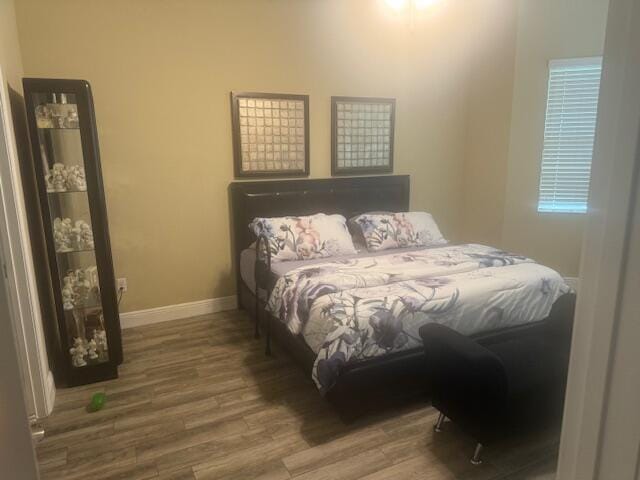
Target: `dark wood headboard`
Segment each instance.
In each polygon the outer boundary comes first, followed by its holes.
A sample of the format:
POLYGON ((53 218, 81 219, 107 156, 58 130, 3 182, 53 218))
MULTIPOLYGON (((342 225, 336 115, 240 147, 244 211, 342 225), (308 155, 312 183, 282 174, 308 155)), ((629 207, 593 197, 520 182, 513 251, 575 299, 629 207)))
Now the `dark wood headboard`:
POLYGON ((357 177, 271 181, 234 182, 229 185, 231 226, 234 263, 239 295, 241 282, 239 266, 240 262, 240 253, 255 240, 254 234, 249 231, 248 225, 255 217, 269 217, 307 215, 318 213, 340 214, 347 218, 370 211, 382 210, 395 211, 409 211, 410 177, 406 175, 388 176, 357 177))

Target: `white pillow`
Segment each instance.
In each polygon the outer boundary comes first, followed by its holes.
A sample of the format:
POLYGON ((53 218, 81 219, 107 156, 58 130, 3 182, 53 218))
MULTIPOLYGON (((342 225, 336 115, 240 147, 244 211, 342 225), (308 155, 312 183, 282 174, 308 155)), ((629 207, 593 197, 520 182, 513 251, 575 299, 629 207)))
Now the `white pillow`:
POLYGON ((315 214, 317 215, 293 217, 255 218, 248 227, 258 236, 262 234, 267 236, 273 261, 302 260, 352 254, 357 253, 346 225, 346 219, 340 215, 335 215, 315 214))
POLYGON ((431 215, 425 212, 401 212, 399 213, 377 214, 364 214, 355 218, 355 223, 360 226, 368 251, 375 251, 416 246, 435 246, 447 244, 431 215))

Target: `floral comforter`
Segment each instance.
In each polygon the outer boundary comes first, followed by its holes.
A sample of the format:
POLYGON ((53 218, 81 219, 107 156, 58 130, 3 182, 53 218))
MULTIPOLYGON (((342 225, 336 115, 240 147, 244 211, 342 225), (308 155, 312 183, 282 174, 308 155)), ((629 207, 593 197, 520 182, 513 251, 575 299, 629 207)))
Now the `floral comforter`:
POLYGON ((548 315, 555 300, 570 289, 558 273, 527 258, 482 245, 467 244, 427 249, 370 257, 359 257, 299 267, 280 277, 273 290, 267 308, 275 316, 285 323, 292 333, 301 335, 317 355, 313 370, 313 379, 323 394, 331 388, 345 364, 417 347, 422 344, 417 330, 428 322, 439 322, 467 335, 541 320, 548 315))

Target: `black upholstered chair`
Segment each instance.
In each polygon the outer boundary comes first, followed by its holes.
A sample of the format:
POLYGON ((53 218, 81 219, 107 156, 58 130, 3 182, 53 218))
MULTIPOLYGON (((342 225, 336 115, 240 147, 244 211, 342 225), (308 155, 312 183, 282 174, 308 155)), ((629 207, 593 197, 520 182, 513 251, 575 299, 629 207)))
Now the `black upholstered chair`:
POLYGON ((477 338, 466 337, 445 326, 433 323, 421 327, 420 334, 424 342, 428 380, 431 387, 433 406, 441 412, 435 430, 441 431, 444 420, 448 418, 474 437, 478 443, 471 463, 479 464, 482 447, 505 435, 519 432, 528 427, 559 420, 562 413, 568 366, 575 301, 575 295, 571 294, 562 297, 556 302, 548 319, 542 322, 477 338))

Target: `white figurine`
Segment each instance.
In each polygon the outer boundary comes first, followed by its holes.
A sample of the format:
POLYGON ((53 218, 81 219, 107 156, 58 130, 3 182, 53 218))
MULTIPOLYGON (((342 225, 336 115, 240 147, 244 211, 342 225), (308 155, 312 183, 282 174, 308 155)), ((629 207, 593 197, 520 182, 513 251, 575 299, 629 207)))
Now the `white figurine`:
POLYGON ((53 117, 56 123, 57 128, 64 128, 65 118, 59 112, 55 112, 53 117))
POLYGON ((82 367, 87 365, 87 364, 84 358, 87 354, 87 350, 85 346, 86 341, 79 337, 74 338, 74 347, 70 348, 69 352, 72 356, 72 363, 74 367, 82 367))
POLYGON ((76 222, 75 227, 79 230, 78 243, 78 249, 94 249, 94 242, 92 230, 90 226, 85 221, 80 220, 76 222))
POLYGON ((93 234, 90 225, 82 220, 78 220, 73 224, 70 218, 55 218, 53 224, 54 236, 54 240, 57 252, 67 252, 75 250, 85 250, 94 248, 93 234))
POLYGON ((35 110, 36 112, 36 120, 38 128, 53 128, 54 125, 52 119, 52 112, 50 108, 45 104, 41 105, 38 105, 35 110))
POLYGON ((96 266, 91 266, 93 267, 88 267, 85 271, 86 279, 88 280, 91 289, 99 290, 99 278, 98 271, 96 266))
POLYGON ((52 192, 63 192, 67 191, 67 177, 68 173, 65 167, 62 163, 55 163, 49 171, 45 178, 47 185, 47 191, 52 192))
POLYGON ((82 191, 86 190, 86 178, 85 174, 84 167, 76 165, 72 165, 67 170, 67 176, 66 181, 67 187, 71 190, 75 190, 82 191))
POLYGON ((106 331, 102 329, 99 330, 95 329, 93 335, 93 341, 95 341, 99 358, 102 360, 108 360, 108 348, 107 344, 106 331))
POLYGON ((96 340, 92 339, 87 343, 88 349, 88 355, 89 359, 94 360, 98 358, 99 357, 97 353, 96 354, 97 348, 96 340))
POLYGON ((75 304, 74 283, 73 274, 69 274, 64 277, 64 284, 62 290, 62 296, 63 306, 64 310, 73 310, 75 304))
POLYGON ((69 219, 65 219, 55 218, 53 225, 54 235, 54 239, 55 247, 57 252, 67 252, 72 250, 71 242, 69 236, 69 227, 70 221, 69 219), (67 220, 69 220, 68 224, 67 220))
POLYGON ((67 112, 67 116, 64 120, 64 124, 65 128, 78 128, 79 126, 79 119, 77 111, 73 108, 72 108, 67 112))
POLYGON ((70 270, 64 277, 62 290, 63 306, 65 310, 71 310, 76 307, 83 306, 89 301, 92 294, 99 298, 99 289, 97 268, 95 266, 84 269, 70 270))
POLYGON ((106 331, 102 329, 100 330, 94 330, 94 332, 93 341, 94 339, 98 348, 98 351, 102 352, 106 352, 108 349, 106 333, 106 331))
POLYGON ((75 275, 74 292, 77 297, 79 304, 84 305, 88 299, 89 295, 91 291, 91 284, 87 277, 86 273, 83 269, 79 269, 75 271, 75 275))
POLYGON ((69 242, 73 249, 82 250, 83 248, 81 245, 81 229, 77 221, 74 225, 69 227, 69 242))

